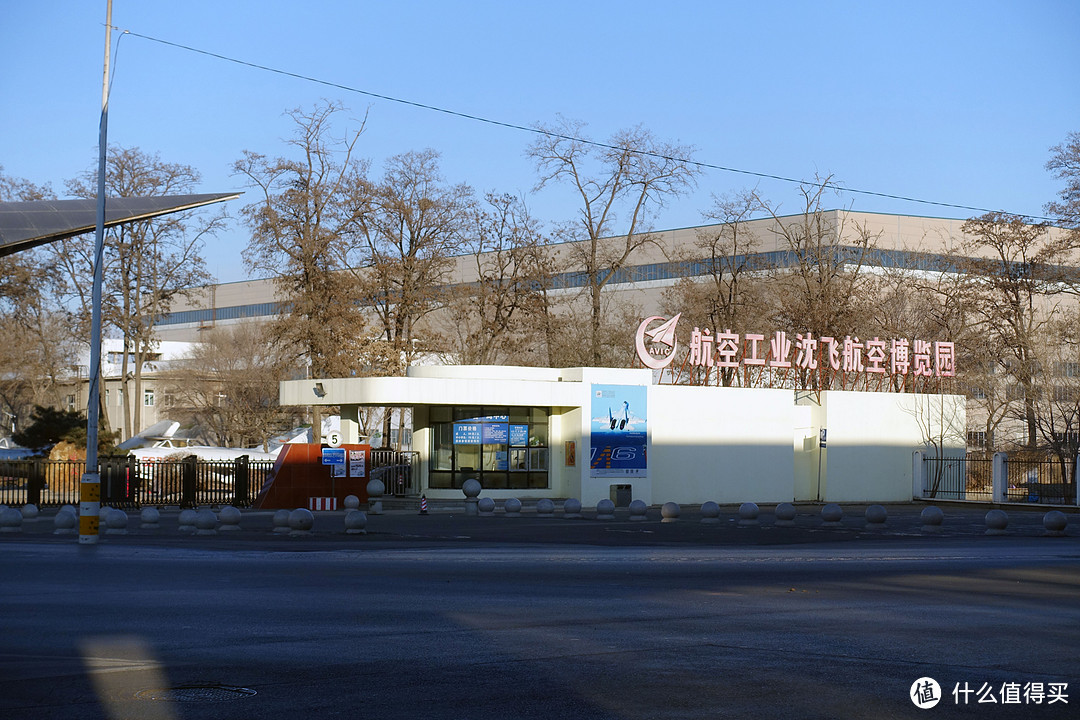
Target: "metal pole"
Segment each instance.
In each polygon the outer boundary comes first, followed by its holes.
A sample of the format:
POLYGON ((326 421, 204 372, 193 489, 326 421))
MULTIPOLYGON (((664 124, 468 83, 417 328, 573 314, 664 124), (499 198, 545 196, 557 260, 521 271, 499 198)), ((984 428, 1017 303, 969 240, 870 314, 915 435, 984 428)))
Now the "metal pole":
POLYGON ((89 388, 87 412, 87 443, 86 466, 80 485, 80 519, 79 544, 97 544, 99 536, 100 491, 101 487, 98 465, 98 443, 100 412, 100 383, 103 264, 107 137, 111 34, 112 0, 107 0, 105 47, 103 69, 102 105, 99 126, 99 158, 97 192, 97 206, 93 274, 89 388))

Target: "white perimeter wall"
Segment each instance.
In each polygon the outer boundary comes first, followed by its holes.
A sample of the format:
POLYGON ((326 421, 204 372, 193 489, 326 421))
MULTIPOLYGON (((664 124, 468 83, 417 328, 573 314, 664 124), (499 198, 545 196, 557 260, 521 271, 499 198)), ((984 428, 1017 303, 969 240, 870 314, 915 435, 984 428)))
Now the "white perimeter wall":
POLYGON ((671 386, 651 386, 648 397, 649 463, 653 505, 668 502, 694 504, 711 500, 720 503, 773 503, 793 500, 794 468, 793 432, 795 411, 793 392, 788 390, 671 386))
POLYGON ((912 500, 912 451, 926 447, 932 438, 943 443, 948 450, 964 452, 966 420, 964 397, 954 395, 922 395, 885 393, 830 392, 821 394, 827 431, 827 446, 824 454, 826 471, 822 481, 823 500, 833 502, 875 502, 908 501, 912 500))

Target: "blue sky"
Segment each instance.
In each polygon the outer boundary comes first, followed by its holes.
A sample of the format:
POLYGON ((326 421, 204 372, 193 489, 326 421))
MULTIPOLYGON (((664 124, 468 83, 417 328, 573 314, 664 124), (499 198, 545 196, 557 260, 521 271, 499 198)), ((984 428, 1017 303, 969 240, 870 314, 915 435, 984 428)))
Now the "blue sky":
MULTIPOLYGON (((850 188, 1038 216, 1062 186, 1044 170, 1050 148, 1080 126, 1080 4, 1072 0, 1013 2, 666 2, 419 2, 191 0, 182 3, 114 0, 113 24, 122 29, 345 86, 519 125, 553 121, 558 113, 586 122, 597 140, 640 123, 660 137, 697 147, 695 159, 715 165, 794 178, 831 174, 850 188)), ((230 167, 245 149, 280 156, 293 126, 283 112, 327 99, 344 103, 353 118, 370 116, 359 149, 378 175, 387 156, 430 147, 441 153, 444 177, 476 188, 526 194, 533 213, 550 224, 572 218, 577 208, 565 190, 533 191, 536 170, 525 155, 528 134, 264 72, 128 35, 118 41, 109 123, 109 143, 159 153, 163 160, 191 165, 201 172, 203 193, 245 189, 230 167)), ((95 167, 106 0, 0 0, 0 162, 6 174, 50 185, 63 196, 64 181, 95 167)), ((755 186, 787 212, 799 209, 794 185, 711 169, 702 176, 696 192, 667 206, 653 223, 659 229, 697 225, 712 196, 755 186)), ((240 256, 247 234, 238 222, 206 251, 210 268, 221 282, 248 278, 240 256)), ((955 217, 976 213, 850 193, 831 204, 865 211, 955 217)))

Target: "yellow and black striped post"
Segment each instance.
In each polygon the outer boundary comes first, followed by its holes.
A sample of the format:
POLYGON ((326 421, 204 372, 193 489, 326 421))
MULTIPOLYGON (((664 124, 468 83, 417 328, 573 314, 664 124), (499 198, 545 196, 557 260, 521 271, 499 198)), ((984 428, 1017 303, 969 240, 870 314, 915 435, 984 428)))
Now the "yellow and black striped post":
POLYGON ((97 544, 99 537, 99 519, 101 490, 100 473, 83 473, 80 481, 79 544, 97 544))

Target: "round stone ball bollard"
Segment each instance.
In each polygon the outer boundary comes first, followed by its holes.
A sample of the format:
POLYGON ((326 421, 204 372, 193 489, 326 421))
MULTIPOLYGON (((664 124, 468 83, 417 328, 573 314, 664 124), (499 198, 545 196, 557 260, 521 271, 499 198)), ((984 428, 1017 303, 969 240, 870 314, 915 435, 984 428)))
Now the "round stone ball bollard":
POLYGON ((872 531, 883 530, 886 525, 888 514, 886 508, 879 504, 872 504, 866 508, 864 515, 866 522, 866 529, 872 531))
POLYGON ((18 533, 22 532, 23 515, 17 508, 7 508, 0 512, 0 532, 7 533, 18 533))
POLYGON ((490 517, 494 515, 495 509, 495 503, 493 499, 488 497, 484 497, 479 499, 476 504, 478 515, 485 517, 490 517))
POLYGON ((751 527, 759 525, 759 520, 760 510, 757 504, 752 502, 741 503, 738 513, 739 515, 738 527, 751 527))
POLYGON ((217 516, 220 522, 219 532, 236 532, 241 530, 240 525, 242 514, 238 508, 231 506, 222 507, 217 516))
POLYGON ((936 506, 931 505, 924 508, 920 514, 920 519, 922 523, 921 531, 925 533, 937 533, 941 532, 944 515, 942 510, 936 506))
POLYGON ((36 505, 28 503, 22 507, 21 512, 24 519, 35 519, 39 517, 40 511, 36 505))
POLYGON ((185 509, 180 511, 178 518, 179 527, 178 528, 179 532, 184 533, 194 533, 197 529, 195 524, 197 517, 196 511, 192 509, 185 509))
POLYGON ((78 516, 79 512, 79 508, 71 504, 66 504, 61 507, 59 511, 69 511, 78 516))
POLYGON ((290 511, 286 509, 278 509, 273 516, 273 532, 276 534, 288 534, 291 530, 289 523, 290 511))
POLYGON ((160 528, 160 513, 155 507, 143 507, 140 512, 140 528, 153 530, 160 528))
POLYGON ((106 515, 102 518, 106 527, 106 534, 111 535, 124 535, 128 534, 128 525, 129 519, 128 515, 125 511, 118 509, 110 509, 106 515))
POLYGON ((520 500, 516 498, 511 498, 504 501, 503 507, 506 517, 517 518, 521 516, 521 512, 522 504, 520 500))
POLYGON ((1068 523, 1068 517, 1062 512, 1057 510, 1047 511, 1043 518, 1044 535, 1054 537, 1062 537, 1066 535, 1065 531, 1068 523))
POLYGON ((610 499, 601 499, 596 506, 596 519, 604 521, 615 520, 615 505, 610 499))
POLYGON ((313 513, 305 508, 297 508, 289 513, 289 518, 290 536, 294 537, 307 536, 311 535, 314 522, 314 517, 313 513))
POLYGON ((821 517, 823 521, 823 525, 827 527, 838 527, 842 525, 843 509, 837 503, 828 503, 821 509, 821 517))
POLYGON ((716 502, 708 501, 701 505, 699 512, 700 518, 700 522, 706 524, 715 524, 719 522, 720 508, 716 502))
POLYGON ((480 482, 474 478, 467 478, 462 485, 462 491, 465 496, 465 508, 467 516, 477 516, 479 513, 477 505, 479 493, 483 490, 480 482))
POLYGON ((984 534, 993 536, 1006 534, 1006 530, 1009 520, 1006 512, 999 509, 992 509, 985 515, 985 523, 987 528, 984 534))
POLYGON ((62 508, 53 518, 54 528, 53 534, 58 535, 71 535, 76 534, 76 527, 78 519, 75 513, 62 508))
POLYGON ((553 517, 554 515, 555 506, 553 501, 547 498, 542 498, 536 502, 536 512, 538 517, 553 517))
POLYGON ((385 487, 381 480, 373 479, 367 483, 367 488, 369 511, 373 515, 379 515, 383 514, 382 497, 385 491, 385 487))
POLYGON ((636 499, 631 501, 628 508, 629 512, 629 519, 632 521, 639 522, 647 520, 647 513, 648 507, 646 503, 640 499, 636 499))
POLYGON ((344 508, 346 511, 353 510, 359 510, 360 504, 359 498, 355 495, 350 494, 345 497, 344 502, 344 508))
POLYGON ((346 534, 353 535, 362 534, 366 534, 367 514, 357 509, 351 509, 346 512, 344 521, 346 534))
POLYGON ((579 519, 583 517, 581 512, 582 508, 581 502, 575 498, 568 498, 563 504, 563 508, 564 518, 571 519, 579 519))
POLYGON ((678 503, 670 502, 665 502, 661 508, 661 522, 665 523, 678 522, 681 510, 681 509, 678 503))
POLYGON ((774 511, 774 525, 777 527, 795 527, 795 519, 797 512, 795 506, 791 503, 784 502, 777 505, 774 511))
POLYGON ((204 536, 217 535, 218 518, 214 511, 208 508, 203 508, 198 511, 195 518, 196 535, 204 536))

